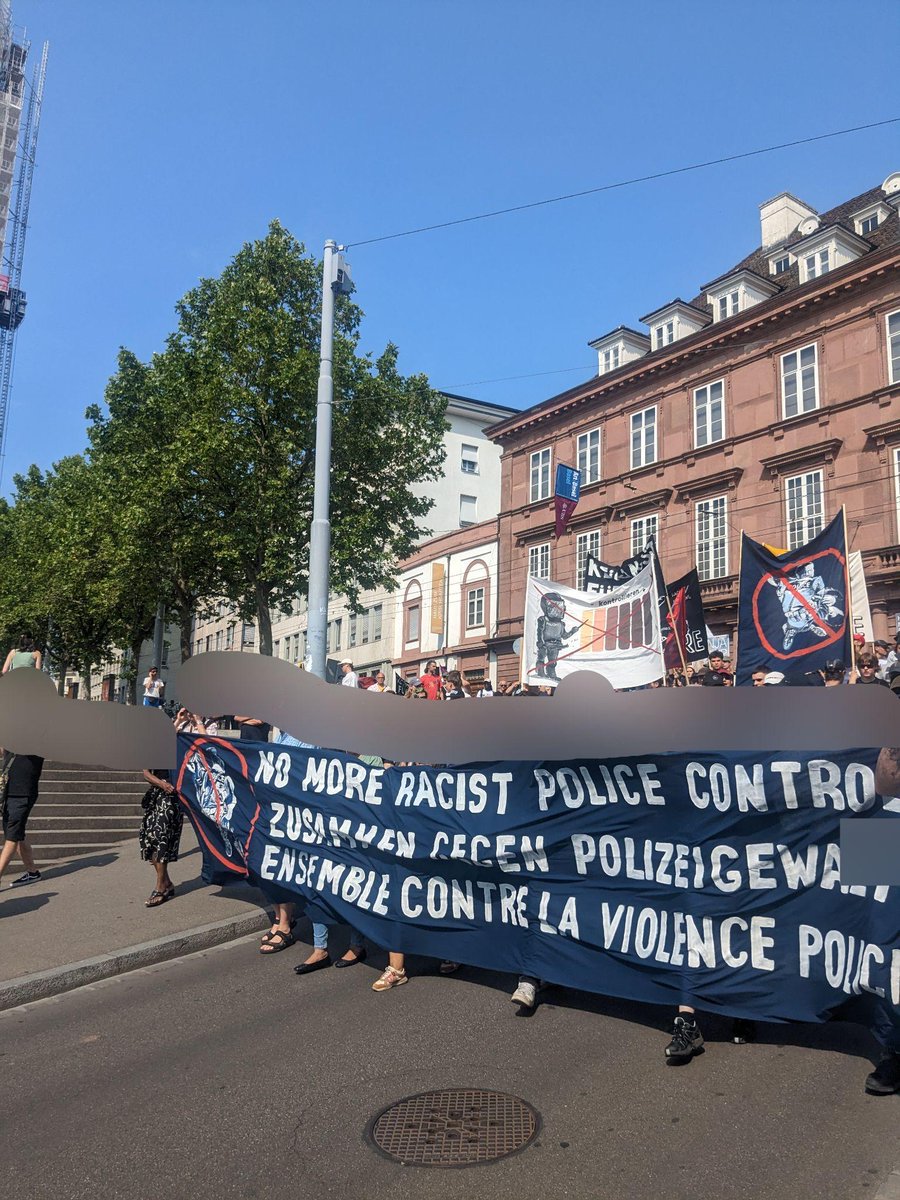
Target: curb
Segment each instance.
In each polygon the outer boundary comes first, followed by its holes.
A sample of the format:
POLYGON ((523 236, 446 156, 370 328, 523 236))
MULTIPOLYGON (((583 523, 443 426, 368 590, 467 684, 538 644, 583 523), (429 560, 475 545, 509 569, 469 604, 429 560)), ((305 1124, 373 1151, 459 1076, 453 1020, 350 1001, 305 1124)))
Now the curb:
POLYGON ((270 923, 269 914, 260 908, 251 912, 167 936, 60 967, 0 982, 0 1011, 60 994, 82 986, 234 940, 263 928, 270 923))

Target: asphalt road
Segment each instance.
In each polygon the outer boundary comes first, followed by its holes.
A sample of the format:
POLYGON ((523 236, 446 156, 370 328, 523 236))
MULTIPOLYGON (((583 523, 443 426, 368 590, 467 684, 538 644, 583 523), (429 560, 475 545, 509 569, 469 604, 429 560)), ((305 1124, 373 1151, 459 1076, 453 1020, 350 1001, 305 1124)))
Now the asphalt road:
POLYGON ((521 1018, 508 1000, 510 980, 473 969, 450 978, 424 973, 434 966, 413 959, 410 984, 382 995, 369 989, 383 961, 379 954, 353 970, 296 977, 290 968, 305 954, 300 947, 263 961, 252 938, 0 1014, 4 1182, 17 1200, 157 1200, 221 1198, 382 1200, 406 1193, 429 1200, 686 1199, 853 1200, 875 1197, 886 1175, 900 1164, 900 1097, 867 1098, 862 1087, 875 1047, 855 1026, 765 1027, 756 1045, 732 1046, 725 1021, 703 1021, 708 1051, 684 1068, 667 1068, 662 1059, 669 1013, 553 988, 533 1016, 521 1018), (492 1165, 456 1170, 403 1167, 378 1156, 362 1138, 367 1120, 387 1104, 413 1093, 444 1086, 495 1089, 523 1097, 540 1112, 544 1124, 538 1141, 524 1152, 492 1165))

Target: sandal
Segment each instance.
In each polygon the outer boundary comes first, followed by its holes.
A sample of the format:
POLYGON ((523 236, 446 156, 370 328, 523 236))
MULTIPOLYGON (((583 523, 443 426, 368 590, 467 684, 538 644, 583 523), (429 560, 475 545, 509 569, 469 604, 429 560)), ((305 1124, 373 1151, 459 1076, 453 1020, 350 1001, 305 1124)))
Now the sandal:
POLYGON ((449 975, 455 973, 461 968, 461 963, 449 960, 443 960, 439 966, 439 973, 443 975, 449 975))
POLYGON ((260 948, 259 953, 265 955, 277 953, 295 944, 295 939, 290 932, 286 933, 281 930, 277 930, 273 933, 270 933, 268 939, 264 941, 260 948))
POLYGON ((175 894, 174 886, 163 892, 156 890, 152 891, 150 896, 144 906, 150 908, 158 906, 173 898, 175 894))
MULTIPOLYGON (((267 943, 278 930, 274 927, 262 935, 260 939, 261 943, 267 943)), ((290 929, 292 932, 297 923, 297 918, 290 920, 290 929)))

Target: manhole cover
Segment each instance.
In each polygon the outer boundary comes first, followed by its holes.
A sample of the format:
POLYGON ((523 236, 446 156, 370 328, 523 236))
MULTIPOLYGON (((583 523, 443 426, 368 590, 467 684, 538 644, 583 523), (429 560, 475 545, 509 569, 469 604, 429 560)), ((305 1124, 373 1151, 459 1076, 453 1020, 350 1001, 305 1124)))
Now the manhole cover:
POLYGON ((384 1155, 404 1164, 443 1167, 462 1167, 490 1162, 522 1150, 533 1140, 540 1128, 540 1118, 534 1109, 519 1097, 492 1091, 461 1089, 424 1092, 396 1102, 373 1118, 366 1130, 368 1138, 384 1155))

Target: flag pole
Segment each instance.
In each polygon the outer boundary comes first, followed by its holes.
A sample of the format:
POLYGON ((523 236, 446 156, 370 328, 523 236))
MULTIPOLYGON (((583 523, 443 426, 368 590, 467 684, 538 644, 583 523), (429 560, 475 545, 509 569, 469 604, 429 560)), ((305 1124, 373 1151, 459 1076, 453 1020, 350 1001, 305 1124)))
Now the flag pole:
POLYGON ((744 532, 743 527, 740 532, 738 552, 738 585, 737 610, 737 618, 735 628, 734 675, 734 686, 737 686, 739 667, 740 640, 739 636, 740 624, 741 570, 744 532))
POLYGON ((845 549, 844 566, 846 605, 846 616, 849 633, 849 656, 851 661, 846 665, 851 671, 855 671, 853 632, 852 590, 850 585, 849 564, 849 555, 850 551, 846 512, 846 506, 842 503, 841 510, 845 549))

